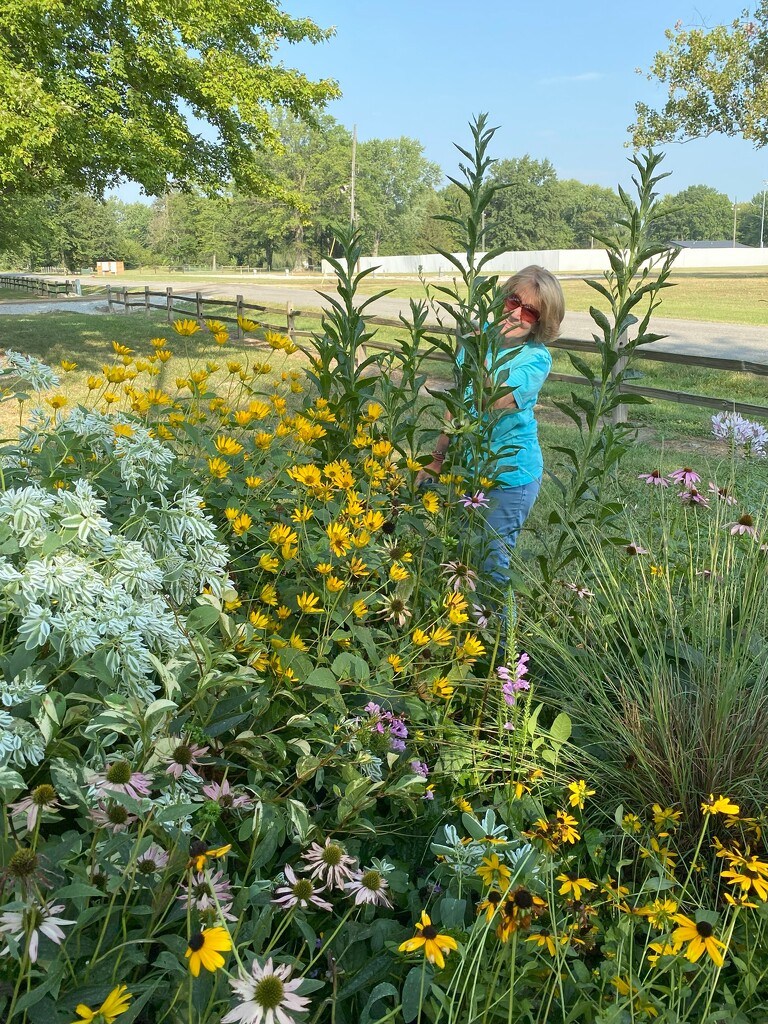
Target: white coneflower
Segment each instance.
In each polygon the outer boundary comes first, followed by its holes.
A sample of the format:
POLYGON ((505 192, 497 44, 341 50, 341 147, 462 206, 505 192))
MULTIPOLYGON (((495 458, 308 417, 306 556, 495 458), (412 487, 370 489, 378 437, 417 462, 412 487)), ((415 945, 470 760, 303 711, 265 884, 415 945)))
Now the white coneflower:
POLYGON ((306 878, 298 878, 289 864, 284 866, 284 874, 288 885, 278 887, 275 891, 275 898, 271 901, 285 910, 298 906, 305 910, 311 906, 330 911, 333 909, 330 903, 321 898, 319 894, 325 890, 324 886, 316 886, 312 879, 306 878))
POLYGON ((332 841, 328 836, 323 847, 315 842, 303 856, 305 870, 309 871, 310 877, 319 879, 330 888, 344 889, 346 882, 354 878, 353 869, 356 861, 347 854, 341 845, 332 841))
POLYGON ((368 904, 391 908, 392 904, 386 894, 388 882, 381 872, 374 868, 368 868, 359 872, 354 879, 346 883, 345 887, 350 894, 354 896, 356 905, 368 904))
POLYGON ((222 1024, 295 1024, 295 1019, 291 1014, 304 1012, 309 1007, 309 998, 298 995, 297 990, 301 984, 302 978, 290 980, 291 967, 284 964, 274 966, 270 957, 261 967, 255 959, 251 966, 251 977, 241 975, 238 979, 230 978, 229 983, 233 990, 243 1001, 222 1018, 222 1024))
POLYGON ((8 934, 17 943, 22 941, 28 935, 28 954, 31 962, 37 962, 40 935, 42 934, 59 946, 66 936, 60 926, 75 924, 73 920, 63 919, 55 915, 64 910, 64 904, 42 904, 36 901, 20 911, 6 911, 0 915, 0 934, 8 934))

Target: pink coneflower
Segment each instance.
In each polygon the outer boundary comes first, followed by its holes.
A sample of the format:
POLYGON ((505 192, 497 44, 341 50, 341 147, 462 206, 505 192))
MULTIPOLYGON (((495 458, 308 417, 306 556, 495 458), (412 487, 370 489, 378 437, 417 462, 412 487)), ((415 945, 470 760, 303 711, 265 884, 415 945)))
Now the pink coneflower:
POLYGON ((311 878, 297 878, 291 866, 286 864, 283 871, 289 885, 278 887, 275 891, 275 897, 271 902, 286 910, 297 906, 305 909, 311 906, 330 911, 333 909, 331 904, 325 900, 320 898, 320 893, 326 891, 324 886, 316 887, 311 878))
POLYGON ((700 482, 701 478, 695 471, 688 467, 676 470, 669 474, 669 479, 679 485, 689 488, 700 482))
POLYGON ((709 500, 694 487, 689 487, 688 489, 677 493, 683 504, 698 505, 709 508, 709 500))
POLYGON ((465 589, 474 592, 476 588, 478 577, 476 572, 459 560, 455 560, 440 564, 443 574, 447 579, 447 584, 452 590, 457 591, 465 589))
POLYGON ((472 495, 464 495, 460 500, 464 507, 474 509, 488 507, 490 503, 489 500, 481 490, 472 495))
POLYGON ((62 926, 77 923, 73 920, 64 919, 54 916, 64 910, 64 904, 41 903, 36 900, 20 911, 6 911, 0 915, 0 934, 10 935, 18 944, 27 936, 29 937, 27 951, 31 962, 37 962, 40 934, 60 946, 65 937, 62 926))
POLYGON ((355 905, 367 904, 391 908, 392 904, 386 894, 388 887, 388 882, 381 872, 373 868, 366 868, 365 870, 359 871, 353 879, 345 884, 345 888, 355 897, 355 905))
POLYGON ((756 530, 753 519, 750 515, 745 513, 739 518, 737 522, 727 526, 730 530, 731 535, 748 535, 752 537, 756 537, 756 530))
POLYGON ((655 470, 646 474, 639 474, 638 479, 644 480, 647 484, 664 487, 669 487, 669 481, 663 476, 659 470, 655 470))
POLYGON ((594 593, 585 586, 566 582, 564 586, 575 593, 577 597, 582 598, 593 597, 594 593))
POLYGON ((103 773, 98 773, 90 778, 90 784, 96 788, 100 793, 108 794, 113 793, 123 793, 137 800, 149 795, 151 786, 151 778, 145 774, 133 771, 131 765, 125 759, 114 762, 108 766, 103 773))
POLYGON ((140 875, 151 875, 163 870, 167 866, 169 859, 168 853, 155 843, 152 843, 145 852, 140 855, 137 859, 137 869, 140 875))
POLYGON ((114 833, 125 831, 138 820, 137 816, 131 813, 122 805, 114 801, 103 801, 95 808, 91 809, 90 814, 92 820, 98 825, 114 833))
POLYGON ((236 921, 237 917, 231 914, 231 907, 234 899, 231 889, 231 883, 225 878, 222 870, 218 870, 207 877, 204 872, 198 872, 193 875, 188 883, 182 884, 180 893, 176 898, 183 903, 189 905, 202 914, 218 913, 217 900, 223 917, 230 921, 236 921))
POLYGON ((230 786, 229 782, 225 779, 222 783, 214 782, 202 787, 202 792, 208 799, 217 803, 223 808, 230 809, 248 808, 254 805, 253 798, 243 793, 236 793, 230 786))
POLYGON ((251 977, 242 974, 238 979, 230 978, 229 983, 233 990, 243 1001, 221 1018, 222 1024, 296 1024, 292 1014, 305 1012, 309 1005, 309 998, 296 994, 303 979, 289 980, 292 968, 287 964, 274 966, 270 957, 261 967, 255 959, 251 966, 251 977))
POLYGON ((327 837, 323 846, 313 842, 310 849, 303 854, 303 868, 310 873, 311 879, 318 879, 326 886, 331 889, 336 888, 343 889, 346 882, 352 878, 355 860, 347 854, 342 846, 327 837))
POLYGON ((179 780, 186 771, 196 778, 200 777, 196 769, 200 765, 200 760, 208 751, 208 747, 200 747, 193 743, 182 738, 180 742, 164 760, 168 765, 166 773, 179 780))
POLYGON ((631 556, 637 556, 642 555, 649 554, 648 550, 638 545, 631 543, 625 547, 626 553, 631 556))
POLYGON ((7 805, 13 816, 19 816, 26 813, 26 825, 28 833, 33 831, 39 818, 44 810, 50 811, 59 807, 57 795, 53 787, 48 784, 42 784, 33 789, 30 795, 15 803, 7 805))
POLYGON ((736 505, 736 498, 725 488, 718 487, 716 483, 710 480, 708 487, 709 492, 717 496, 718 499, 729 505, 736 505))

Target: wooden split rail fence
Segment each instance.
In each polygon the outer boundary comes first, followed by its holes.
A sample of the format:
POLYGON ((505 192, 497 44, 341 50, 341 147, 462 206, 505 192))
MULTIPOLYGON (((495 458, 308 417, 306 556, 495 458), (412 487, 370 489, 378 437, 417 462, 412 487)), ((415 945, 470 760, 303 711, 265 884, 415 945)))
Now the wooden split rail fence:
MULTIPOLYGON (((106 284, 106 297, 110 309, 117 308, 127 312, 142 308, 148 315, 154 310, 163 310, 170 324, 175 314, 196 319, 201 323, 206 317, 205 306, 214 306, 217 311, 207 316, 237 325, 237 318, 252 312, 260 315, 252 317, 261 328, 286 332, 294 343, 297 338, 311 337, 314 332, 297 328, 296 321, 302 316, 310 315, 295 309, 289 301, 283 309, 245 302, 242 295, 237 295, 235 300, 210 299, 197 292, 192 295, 177 293, 170 287, 161 292, 146 287, 142 290, 118 289, 106 284), (271 320, 280 317, 284 323, 271 323, 262 318, 264 313, 271 320), (223 308, 232 310, 232 314, 219 312, 223 308)), ((711 397, 625 383, 621 392, 674 403, 741 413, 746 416, 768 417, 768 406, 760 406, 724 398, 711 397)), ((768 363, 668 352, 646 347, 639 352, 639 359, 728 372, 748 373, 768 378, 768 363)), ((71 294, 72 283, 52 284, 33 277, 13 275, 0 277, 0 286, 25 288, 47 294, 71 294)), ((589 353, 597 351, 593 342, 580 339, 561 338, 549 345, 553 348, 589 353)), ((589 385, 588 379, 580 375, 552 372, 549 379, 579 386, 589 385)), ((392 342, 371 340, 365 348, 375 351, 394 351, 397 346, 392 342)), ((367 322, 379 326, 403 328, 402 322, 379 317, 370 317, 367 322)), ((434 325, 431 329, 434 334, 452 335, 451 329, 434 325)), ((437 362, 450 362, 450 356, 437 352, 430 357, 437 362)), ((237 326, 237 337, 242 338, 242 330, 237 326)), ((367 351, 360 355, 365 358, 367 351)))

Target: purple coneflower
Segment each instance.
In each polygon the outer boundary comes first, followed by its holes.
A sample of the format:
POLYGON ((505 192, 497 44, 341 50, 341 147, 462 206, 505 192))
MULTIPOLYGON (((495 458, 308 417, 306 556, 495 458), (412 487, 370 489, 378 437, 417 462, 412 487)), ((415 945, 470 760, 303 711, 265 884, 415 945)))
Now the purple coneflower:
POLYGON ((710 480, 708 487, 709 492, 717 496, 718 499, 729 505, 736 505, 736 498, 725 488, 718 487, 716 483, 710 480))
POLYGON ((44 810, 52 810, 60 806, 54 788, 48 784, 42 784, 33 789, 30 795, 15 803, 7 805, 13 816, 18 816, 26 813, 26 823, 27 831, 33 831, 38 820, 44 810))
POLYGON ((472 495, 464 495, 460 500, 464 507, 475 509, 489 506, 489 500, 481 490, 472 495))
POLYGON ((669 487, 669 481, 663 476, 659 470, 655 470, 646 474, 639 474, 638 479, 644 480, 647 484, 664 487, 669 487))
POLYGON ((286 864, 284 868, 284 872, 288 885, 278 887, 275 891, 275 897, 271 902, 286 910, 297 906, 305 909, 311 906, 330 911, 333 909, 330 903, 321 898, 319 894, 325 890, 324 886, 316 887, 311 878, 297 878, 291 866, 286 864))
POLYGON ((701 478, 695 471, 688 467, 686 467, 676 470, 669 474, 669 479, 679 485, 689 488, 700 482, 701 478))
POLYGON ((389 621, 396 622, 399 627, 403 627, 412 614, 404 599, 395 594, 382 598, 381 602, 385 621, 389 621))
POLYGON ((354 877, 353 869, 356 861, 347 854, 342 846, 327 837, 323 846, 313 842, 308 851, 303 854, 303 868, 310 873, 311 879, 319 879, 323 884, 331 889, 336 888, 343 889, 346 882, 354 877))
POLYGON ((166 773, 179 780, 186 770, 196 778, 200 777, 196 769, 200 765, 200 760, 208 751, 209 747, 201 747, 183 738, 180 743, 163 759, 168 765, 166 773))
POLYGON ((475 620, 479 628, 484 628, 488 625, 490 618, 493 613, 489 607, 472 603, 472 608, 475 620))
POLYGON ((198 872, 193 875, 188 883, 183 883, 177 899, 182 902, 189 905, 200 913, 217 913, 220 906, 222 916, 228 921, 237 921, 236 917, 230 913, 233 897, 229 880, 225 878, 222 870, 217 870, 208 877, 202 872, 198 872))
POLYGON ((709 500, 694 487, 692 486, 685 490, 677 493, 683 504, 698 505, 709 508, 709 500))
POLYGON ((223 1024, 296 1024, 292 1014, 304 1012, 309 1006, 309 998, 296 994, 302 979, 289 980, 292 968, 285 964, 274 966, 270 957, 261 967, 255 959, 251 966, 251 977, 242 974, 238 979, 230 978, 229 983, 233 990, 243 1001, 221 1018, 223 1024))
POLYGON ((103 801, 95 808, 91 809, 90 816, 96 824, 114 833, 125 831, 138 820, 137 816, 131 813, 122 805, 114 801, 103 801))
POLYGON ((465 589, 475 592, 478 576, 476 572, 459 560, 440 563, 443 574, 447 579, 447 584, 452 590, 457 591, 465 589))
POLYGON ((155 843, 152 843, 145 852, 140 855, 137 859, 137 869, 140 875, 150 875, 162 870, 167 866, 169 859, 168 853, 155 843))
POLYGON ((250 796, 242 793, 235 793, 231 788, 228 780, 224 779, 222 783, 214 782, 202 787, 202 792, 208 799, 217 803, 223 808, 228 809, 248 808, 252 806, 254 801, 250 796))
POLYGON ((631 556, 636 556, 640 555, 649 554, 648 550, 638 545, 632 543, 627 545, 625 549, 626 553, 631 556))
POLYGON ((137 800, 150 794, 151 780, 148 775, 133 771, 131 765, 126 760, 118 760, 107 766, 103 773, 98 773, 90 778, 90 783, 101 793, 123 793, 137 800))
POLYGON ((756 530, 753 519, 750 515, 745 513, 739 518, 737 522, 728 525, 731 535, 748 535, 752 537, 756 537, 756 530))
POLYGON ((355 897, 355 905, 367 904, 391 908, 392 904, 386 894, 388 887, 388 882, 381 872, 373 868, 366 868, 365 870, 359 871, 353 879, 345 884, 345 888, 355 897))
POLYGON ((54 916, 65 909, 63 904, 42 903, 35 901, 19 911, 6 911, 0 915, 0 934, 10 935, 16 942, 20 942, 28 935, 28 946, 27 951, 31 962, 37 962, 40 935, 42 934, 59 946, 66 937, 61 926, 75 924, 75 921, 54 916))

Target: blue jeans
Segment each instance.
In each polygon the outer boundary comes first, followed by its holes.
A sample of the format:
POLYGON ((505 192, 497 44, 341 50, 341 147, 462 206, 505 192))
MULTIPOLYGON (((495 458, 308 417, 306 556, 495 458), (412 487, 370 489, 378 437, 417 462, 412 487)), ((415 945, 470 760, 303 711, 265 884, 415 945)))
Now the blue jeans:
POLYGON ((539 493, 541 479, 526 484, 510 487, 498 487, 490 493, 490 505, 486 514, 487 540, 489 547, 483 566, 486 573, 503 585, 507 582, 504 572, 510 565, 511 550, 515 547, 519 533, 539 493))

